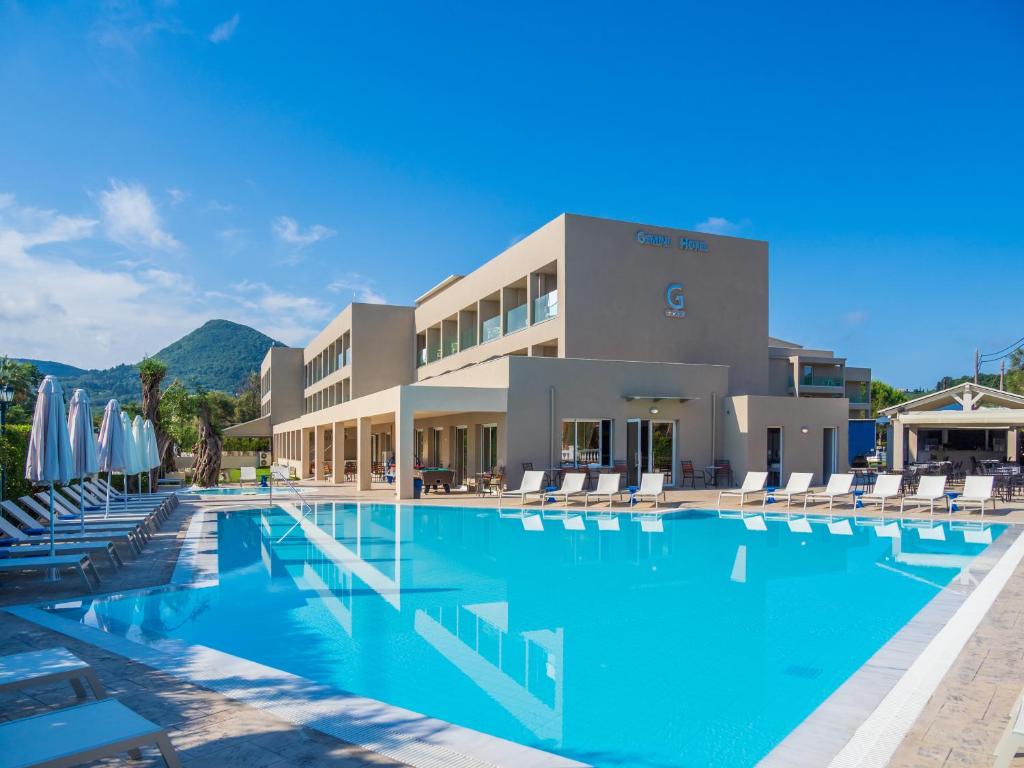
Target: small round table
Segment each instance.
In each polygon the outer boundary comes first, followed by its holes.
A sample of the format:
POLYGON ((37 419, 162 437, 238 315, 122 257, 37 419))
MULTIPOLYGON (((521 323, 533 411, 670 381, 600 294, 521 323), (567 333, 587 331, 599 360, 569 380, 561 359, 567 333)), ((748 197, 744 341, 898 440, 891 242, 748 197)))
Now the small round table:
POLYGON ((773 495, 776 490, 778 490, 777 486, 766 486, 765 491, 765 504, 777 503, 773 495))
MULTIPOLYGON (((544 487, 545 494, 553 493, 559 489, 558 486, 553 485, 549 485, 544 487)), ((552 496, 548 496, 545 503, 555 503, 556 499, 552 496)))
POLYGON ((629 493, 629 505, 632 506, 635 504, 635 493, 639 490, 639 486, 633 485, 628 485, 625 490, 629 493))

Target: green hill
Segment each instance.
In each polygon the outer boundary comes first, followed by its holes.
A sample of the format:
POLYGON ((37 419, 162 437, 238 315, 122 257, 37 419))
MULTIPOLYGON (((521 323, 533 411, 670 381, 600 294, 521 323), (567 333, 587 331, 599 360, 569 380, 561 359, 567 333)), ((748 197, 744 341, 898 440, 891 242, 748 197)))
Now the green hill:
MULTIPOLYGON (((212 320, 151 356, 169 366, 164 386, 177 378, 191 388, 202 388, 232 393, 237 392, 250 372, 258 371, 269 346, 281 346, 281 343, 250 327, 225 320, 212 320)), ((136 402, 141 396, 137 365, 125 364, 102 370, 83 370, 68 366, 63 366, 77 373, 64 374, 51 370, 68 390, 79 387, 86 389, 94 403, 101 403, 112 397, 124 402, 136 402)), ((46 362, 50 366, 62 366, 58 363, 46 362)))
POLYGON ((17 361, 34 365, 43 375, 53 375, 59 377, 67 377, 74 376, 86 373, 86 370, 67 364, 52 361, 22 358, 17 361))

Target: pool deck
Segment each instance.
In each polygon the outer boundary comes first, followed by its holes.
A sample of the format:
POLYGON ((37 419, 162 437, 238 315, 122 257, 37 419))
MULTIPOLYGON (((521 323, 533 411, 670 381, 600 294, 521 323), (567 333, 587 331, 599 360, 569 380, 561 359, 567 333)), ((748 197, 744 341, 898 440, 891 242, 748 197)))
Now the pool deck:
MULTIPOLYGON (((402 765, 312 729, 300 727, 211 690, 0 611, 0 654, 63 645, 94 665, 111 694, 167 729, 186 766, 244 766, 252 768, 295 766, 365 766, 402 765)), ((940 766, 991 766, 993 749, 1007 723, 1012 702, 1024 687, 1024 562, 1017 567, 894 753, 890 765, 900 768, 936 768, 940 766)), ((236 497, 180 504, 140 558, 114 574, 101 565, 102 591, 120 591, 169 583, 193 512, 243 505, 254 498, 236 497)), ((6 577, 0 592, 0 607, 81 596, 81 584, 68 576, 56 584, 43 584, 37 575, 6 577)), ((22 717, 75 702, 69 685, 34 688, 27 693, 0 695, 0 720, 22 717)), ((332 500, 394 502, 393 490, 384 484, 361 494, 350 485, 306 484, 311 502, 332 500)), ((663 510, 716 508, 717 498, 715 490, 668 491, 663 510)), ((427 505, 494 506, 494 498, 454 493, 428 496, 413 503, 427 505)), ((999 504, 998 512, 985 520, 1024 525, 1024 503, 999 504)), ((113 759, 99 763, 106 766, 162 765, 155 752, 144 752, 145 762, 113 759)), ((953 520, 977 519, 977 514, 954 513, 953 520)), ((631 511, 624 503, 615 507, 620 512, 631 511)), ((1024 755, 1012 764, 1024 768, 1024 755)), ((635 509, 651 510, 646 503, 635 509)), ((757 512, 759 503, 746 508, 757 512)))

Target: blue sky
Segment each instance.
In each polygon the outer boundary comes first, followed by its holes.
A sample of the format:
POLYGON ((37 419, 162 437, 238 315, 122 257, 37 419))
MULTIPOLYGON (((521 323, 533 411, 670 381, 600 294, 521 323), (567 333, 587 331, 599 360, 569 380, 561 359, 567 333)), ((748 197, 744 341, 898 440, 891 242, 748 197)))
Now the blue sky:
POLYGON ((447 274, 467 271, 564 211, 767 239, 771 246, 771 332, 813 346, 833 347, 899 386, 931 385, 942 374, 968 372, 974 348, 999 349, 1024 334, 1017 297, 1024 272, 1024 43, 1024 10, 1017 2, 799 3, 570 3, 458 4, 134 2, 0 2, 0 352, 98 366, 139 359, 211 317, 235 318, 295 345, 305 341, 352 298, 406 303, 447 274))

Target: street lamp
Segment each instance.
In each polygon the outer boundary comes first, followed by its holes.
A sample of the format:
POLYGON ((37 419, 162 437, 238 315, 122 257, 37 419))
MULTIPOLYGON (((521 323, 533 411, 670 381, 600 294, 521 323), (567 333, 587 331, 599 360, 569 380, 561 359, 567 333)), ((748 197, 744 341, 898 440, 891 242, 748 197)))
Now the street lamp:
MULTIPOLYGON (((13 400, 13 389, 5 384, 0 384, 0 436, 5 434, 7 408, 13 400)), ((6 470, 4 465, 0 462, 0 502, 5 498, 6 470)))

